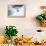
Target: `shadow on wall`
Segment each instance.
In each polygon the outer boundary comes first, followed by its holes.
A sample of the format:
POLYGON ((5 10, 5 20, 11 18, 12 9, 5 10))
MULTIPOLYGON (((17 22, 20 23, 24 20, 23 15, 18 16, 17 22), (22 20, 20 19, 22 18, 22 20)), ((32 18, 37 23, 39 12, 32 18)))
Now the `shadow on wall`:
POLYGON ((36 20, 36 17, 32 16, 34 17, 30 17, 32 18, 30 19, 32 24, 38 27, 40 26, 39 21, 36 20))

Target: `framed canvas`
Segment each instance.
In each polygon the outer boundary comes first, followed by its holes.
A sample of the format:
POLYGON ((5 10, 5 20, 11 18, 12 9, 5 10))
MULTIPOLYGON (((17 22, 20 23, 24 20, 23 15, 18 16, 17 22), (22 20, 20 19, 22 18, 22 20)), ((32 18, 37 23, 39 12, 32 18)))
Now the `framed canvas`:
POLYGON ((15 17, 24 17, 25 15, 25 6, 23 5, 19 5, 13 4, 15 5, 9 4, 8 5, 8 16, 15 17))

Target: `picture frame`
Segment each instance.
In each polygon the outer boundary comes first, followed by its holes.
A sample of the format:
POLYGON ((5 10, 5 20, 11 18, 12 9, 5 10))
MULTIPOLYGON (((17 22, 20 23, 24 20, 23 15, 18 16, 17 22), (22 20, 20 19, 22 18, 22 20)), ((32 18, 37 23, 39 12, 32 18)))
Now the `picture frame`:
POLYGON ((21 4, 8 4, 8 16, 11 17, 25 17, 25 6, 21 4))

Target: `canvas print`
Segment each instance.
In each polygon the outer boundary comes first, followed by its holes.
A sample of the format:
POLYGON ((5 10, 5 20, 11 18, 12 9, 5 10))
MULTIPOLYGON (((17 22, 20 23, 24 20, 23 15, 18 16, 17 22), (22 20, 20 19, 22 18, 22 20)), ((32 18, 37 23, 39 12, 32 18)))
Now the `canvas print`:
POLYGON ((24 16, 24 11, 25 13, 24 9, 24 5, 17 5, 13 4, 15 5, 8 5, 8 16, 24 16))

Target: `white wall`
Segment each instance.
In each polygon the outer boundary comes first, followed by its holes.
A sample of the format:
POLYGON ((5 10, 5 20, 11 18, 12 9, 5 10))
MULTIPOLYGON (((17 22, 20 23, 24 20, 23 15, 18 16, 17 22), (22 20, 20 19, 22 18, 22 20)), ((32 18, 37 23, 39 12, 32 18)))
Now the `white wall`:
MULTIPOLYGON (((40 8, 40 6, 45 5, 46 5, 46 0, 0 0, 0 33, 3 34, 4 34, 4 29, 6 25, 15 25, 17 28, 19 32, 19 36, 20 34, 24 34, 26 37, 26 35, 31 36, 31 32, 35 32, 37 28, 38 29, 42 28, 42 27, 39 26, 35 19, 35 17, 36 15, 41 13, 40 8), (9 18, 8 15, 7 10, 8 12, 7 6, 8 8, 8 4, 24 4, 26 8, 26 14, 25 12, 26 16, 27 17, 21 18, 22 17, 19 18, 15 18, 17 17, 13 18, 9 18)), ((44 28, 43 28, 43 29, 44 29, 44 28)), ((46 29, 45 29, 45 30, 46 30, 46 29)))

